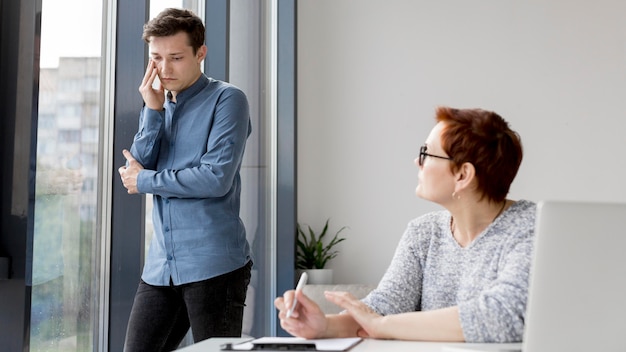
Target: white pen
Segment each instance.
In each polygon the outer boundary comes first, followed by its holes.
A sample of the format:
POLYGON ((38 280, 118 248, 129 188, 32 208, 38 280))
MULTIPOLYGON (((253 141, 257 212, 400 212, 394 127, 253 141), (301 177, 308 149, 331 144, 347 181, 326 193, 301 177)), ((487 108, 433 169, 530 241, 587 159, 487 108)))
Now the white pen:
MULTIPOLYGON (((306 284, 308 277, 306 272, 302 272, 301 276, 295 289, 297 294, 297 291, 301 291, 302 289, 306 284)), ((293 302, 291 307, 287 312, 286 317, 289 318, 292 314, 296 307, 297 303, 297 299, 295 294, 294 292, 294 297, 293 302)))

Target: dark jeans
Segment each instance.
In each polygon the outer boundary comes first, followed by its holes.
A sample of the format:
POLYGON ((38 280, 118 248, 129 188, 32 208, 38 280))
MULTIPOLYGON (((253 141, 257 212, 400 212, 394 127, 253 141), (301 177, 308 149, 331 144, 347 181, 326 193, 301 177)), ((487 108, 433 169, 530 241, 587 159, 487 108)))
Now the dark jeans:
POLYGON ((240 337, 247 287, 250 281, 252 262, 250 261, 245 266, 234 271, 211 279, 177 286, 153 286, 141 281, 136 293, 127 329, 124 351, 129 352, 147 351, 154 352, 175 350, 191 327, 194 343, 212 337, 240 337))

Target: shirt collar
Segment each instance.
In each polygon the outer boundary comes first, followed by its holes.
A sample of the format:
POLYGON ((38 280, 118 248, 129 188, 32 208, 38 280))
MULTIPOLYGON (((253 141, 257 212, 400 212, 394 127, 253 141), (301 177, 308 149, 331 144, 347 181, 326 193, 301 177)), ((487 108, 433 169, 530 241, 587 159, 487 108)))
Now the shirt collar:
MULTIPOLYGON (((190 86, 177 94, 176 98, 176 102, 178 103, 187 99, 195 95, 199 92, 209 84, 210 80, 205 74, 201 74, 199 78, 190 86)), ((171 101, 171 92, 168 92, 168 97, 171 101)))

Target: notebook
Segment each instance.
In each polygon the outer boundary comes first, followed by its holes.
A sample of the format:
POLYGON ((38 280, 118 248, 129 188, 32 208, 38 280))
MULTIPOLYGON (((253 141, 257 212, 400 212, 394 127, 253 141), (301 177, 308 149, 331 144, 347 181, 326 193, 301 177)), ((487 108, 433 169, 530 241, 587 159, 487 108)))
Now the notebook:
POLYGON ((221 351, 247 351, 262 350, 270 352, 273 351, 318 351, 337 352, 348 351, 363 340, 359 337, 345 338, 313 339, 307 339, 296 337, 262 337, 260 338, 251 340, 236 344, 226 344, 221 346, 221 351))
MULTIPOLYGON (((534 255, 531 271, 525 328, 522 348, 522 352, 542 352, 565 351, 569 352, 612 351, 626 351, 626 204, 561 201, 544 201, 538 203, 534 255)), ((464 351, 493 351, 498 349, 473 348, 468 346, 464 351)), ((448 351, 462 351, 463 347, 457 345, 444 349, 448 351)))

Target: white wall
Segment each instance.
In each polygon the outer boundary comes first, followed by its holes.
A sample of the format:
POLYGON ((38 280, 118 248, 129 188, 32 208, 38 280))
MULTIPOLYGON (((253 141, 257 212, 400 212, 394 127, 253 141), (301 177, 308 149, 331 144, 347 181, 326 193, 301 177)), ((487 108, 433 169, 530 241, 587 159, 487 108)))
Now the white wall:
POLYGON ((298 221, 320 229, 326 218, 331 217, 331 231, 349 225, 339 256, 331 262, 337 283, 377 283, 384 272, 408 220, 439 207, 414 196, 418 170, 413 163, 420 147, 434 123, 434 110, 439 104, 462 108, 480 107, 498 112, 521 134, 525 150, 524 160, 509 197, 536 201, 546 199, 607 201, 626 201, 626 119, 626 2, 619 0, 586 1, 582 0, 383 0, 299 0, 298 8, 298 221))

